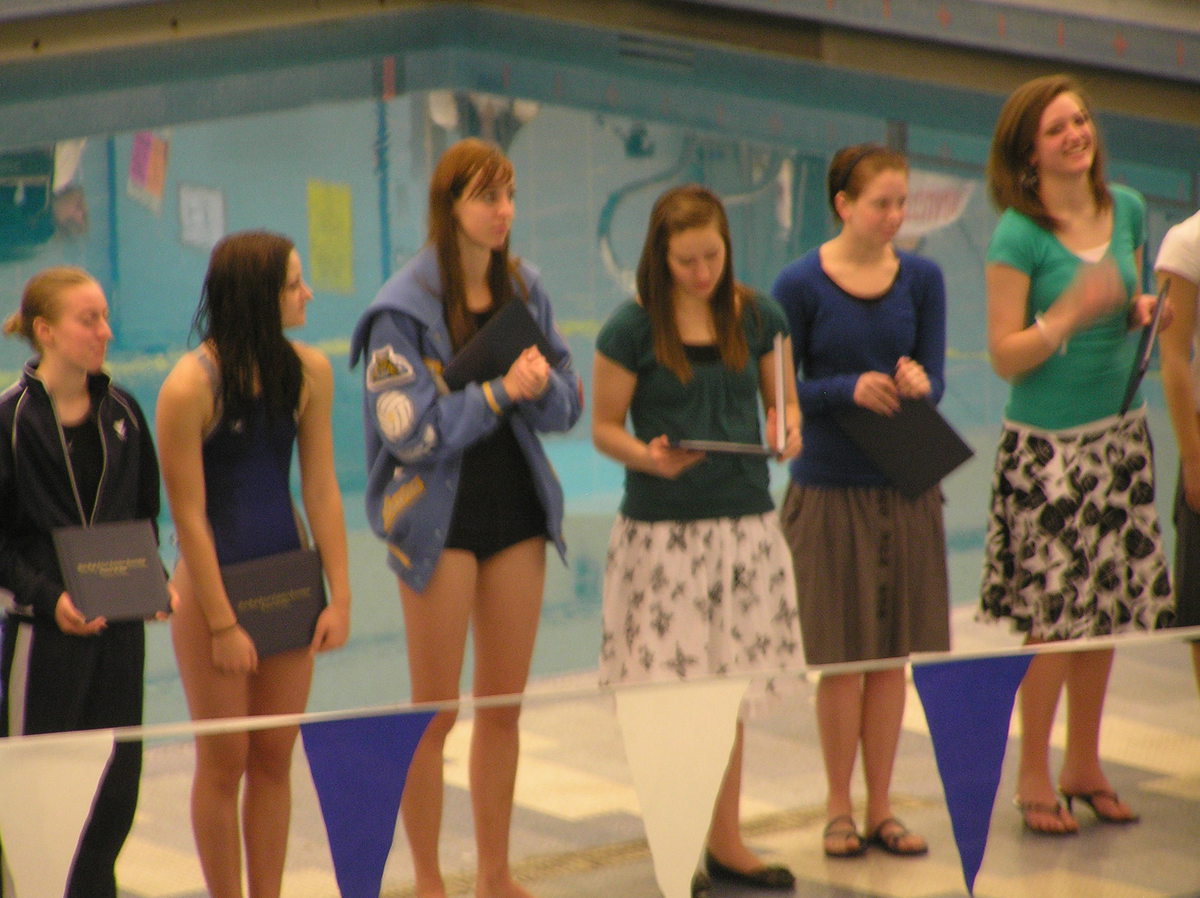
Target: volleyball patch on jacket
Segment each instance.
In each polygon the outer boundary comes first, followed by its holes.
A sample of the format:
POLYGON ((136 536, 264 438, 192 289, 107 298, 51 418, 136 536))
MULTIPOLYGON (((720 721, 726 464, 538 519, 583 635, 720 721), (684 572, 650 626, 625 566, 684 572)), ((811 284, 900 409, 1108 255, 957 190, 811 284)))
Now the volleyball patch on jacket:
POLYGON ((412 431, 415 421, 415 416, 412 402, 407 395, 400 391, 392 390, 380 394, 376 401, 376 416, 381 434, 389 441, 395 442, 405 438, 412 431))
POLYGON ((366 372, 366 385, 368 390, 375 392, 398 387, 408 384, 415 378, 414 368, 404 355, 396 352, 391 345, 386 345, 373 351, 366 372))

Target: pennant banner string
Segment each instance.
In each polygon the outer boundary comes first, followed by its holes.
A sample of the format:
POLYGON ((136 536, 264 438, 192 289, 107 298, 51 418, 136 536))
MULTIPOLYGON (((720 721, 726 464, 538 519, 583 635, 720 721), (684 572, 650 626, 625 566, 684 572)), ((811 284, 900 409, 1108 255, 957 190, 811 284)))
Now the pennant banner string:
MULTIPOLYGON (((421 703, 404 703, 348 709, 279 715, 226 718, 120 728, 113 731, 116 742, 166 740, 300 725, 304 723, 408 713, 436 712, 442 710, 460 710, 516 704, 551 703, 613 693, 611 687, 539 688, 535 684, 526 693, 481 697, 466 696, 456 700, 421 703)), ((1200 627, 1163 629, 1159 631, 998 648, 993 650, 964 653, 949 652, 915 654, 909 657, 825 665, 800 665, 788 672, 798 677, 811 673, 838 674, 875 671, 910 664, 915 668, 923 665, 997 657, 1085 651, 1111 647, 1134 646, 1162 642, 1184 642, 1200 640, 1200 627)), ((50 741, 77 738, 77 732, 31 736, 10 736, 11 740, 34 739, 50 741)), ((696 677, 690 684, 726 679, 720 676, 696 677)), ((781 673, 775 668, 765 672, 777 678, 781 673)), ((640 688, 635 684, 621 686, 626 689, 640 688)), ((681 683, 674 686, 687 688, 688 683, 681 683)))

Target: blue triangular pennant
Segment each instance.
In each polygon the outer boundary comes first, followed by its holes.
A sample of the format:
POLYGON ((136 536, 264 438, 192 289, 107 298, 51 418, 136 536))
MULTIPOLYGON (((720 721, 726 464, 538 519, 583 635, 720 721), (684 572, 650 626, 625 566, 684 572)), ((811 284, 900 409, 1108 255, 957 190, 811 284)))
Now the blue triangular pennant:
POLYGON ((913 664, 913 677, 927 719, 968 893, 973 894, 974 882, 982 863, 992 812, 1001 773, 1015 695, 1032 657, 1020 655, 913 664))
POLYGON ((412 756, 434 712, 428 711, 301 724, 303 742, 325 823, 338 886, 343 898, 379 898, 385 864, 392 845, 401 797, 412 756))

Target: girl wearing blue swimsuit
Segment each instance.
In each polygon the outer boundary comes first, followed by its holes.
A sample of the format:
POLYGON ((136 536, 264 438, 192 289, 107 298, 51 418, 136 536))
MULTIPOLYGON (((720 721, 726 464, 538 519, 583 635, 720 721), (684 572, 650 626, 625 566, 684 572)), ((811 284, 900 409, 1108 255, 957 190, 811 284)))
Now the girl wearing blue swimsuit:
MULTIPOLYGON (((163 460, 163 476, 181 551, 173 579, 180 597, 171 632, 192 719, 300 713, 306 705, 316 653, 341 646, 348 636, 350 595, 342 503, 334 468, 331 415, 333 387, 331 366, 322 352, 284 337, 284 329, 302 325, 312 293, 304 281, 299 257, 289 239, 262 231, 227 236, 213 251, 195 324, 202 346, 182 357, 163 384, 157 404, 157 432, 163 460), (329 603, 319 617, 310 647, 259 657, 251 637, 238 624, 220 575, 220 566, 298 548, 305 542, 305 531, 288 489, 293 445, 298 448, 304 511, 327 578, 329 603)), ((298 726, 198 736, 192 798, 192 821, 199 857, 210 894, 216 898, 242 898, 241 847, 244 839, 249 892, 257 898, 280 895, 290 816, 290 767, 298 726), (243 781, 245 792, 240 816, 237 802, 243 781)))

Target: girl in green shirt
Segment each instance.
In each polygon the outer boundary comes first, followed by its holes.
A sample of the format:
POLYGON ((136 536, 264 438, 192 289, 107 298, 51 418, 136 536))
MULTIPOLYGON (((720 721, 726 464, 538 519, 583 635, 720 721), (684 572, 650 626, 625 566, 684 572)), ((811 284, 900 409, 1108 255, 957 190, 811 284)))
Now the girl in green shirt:
MULTIPOLYGON (((989 352, 994 370, 1013 385, 997 459, 987 537, 981 618, 1010 619, 1029 645, 1168 625, 1174 607, 1154 503, 1153 461, 1143 402, 1125 415, 1119 413, 1135 350, 1129 331, 1148 321, 1155 298, 1139 291, 1144 235, 1144 202, 1134 191, 1104 184, 1102 142, 1079 86, 1066 76, 1048 76, 1025 83, 1008 98, 996 127, 988 167, 989 188, 1002 216, 989 248, 987 275, 989 352)), ((1112 648, 1072 652, 1039 652, 1033 656, 1021 689, 1022 744, 1016 803, 1029 830, 1058 836, 1078 831, 1071 803, 1078 798, 1103 822, 1129 823, 1138 817, 1116 794, 1099 763, 1099 727, 1113 653, 1112 648), (1065 685, 1070 706, 1066 752, 1056 787, 1050 771, 1049 742, 1059 697, 1065 685)))

